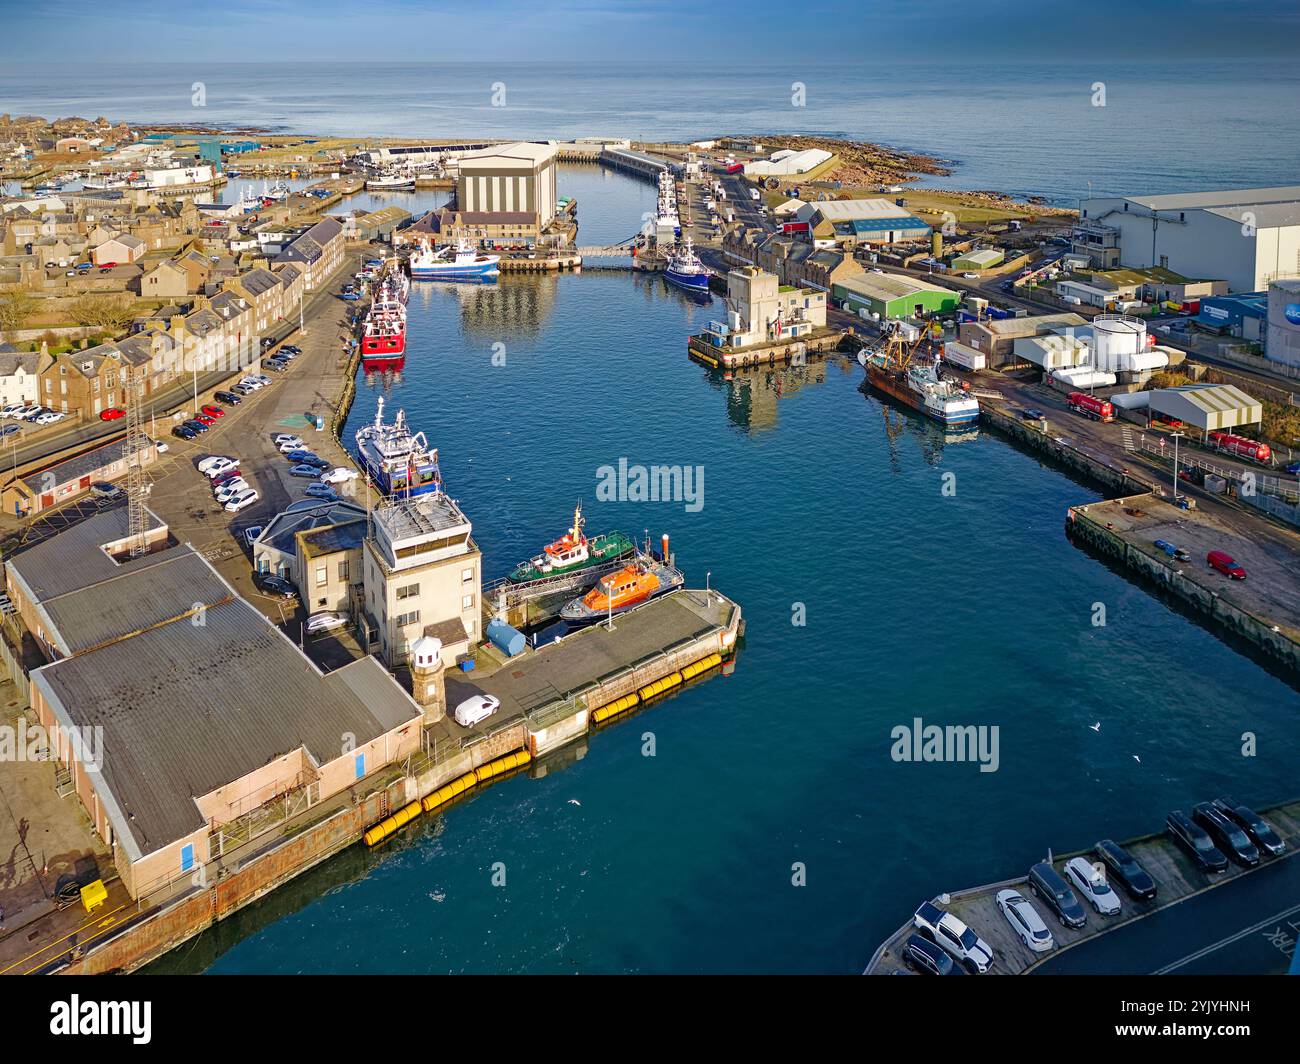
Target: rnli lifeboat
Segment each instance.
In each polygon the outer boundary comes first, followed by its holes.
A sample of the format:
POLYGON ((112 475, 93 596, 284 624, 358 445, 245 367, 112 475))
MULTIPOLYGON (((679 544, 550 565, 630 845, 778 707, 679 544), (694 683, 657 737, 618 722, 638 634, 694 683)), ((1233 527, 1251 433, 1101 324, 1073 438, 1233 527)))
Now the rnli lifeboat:
POLYGON ((561 618, 571 624, 590 623, 621 612, 640 604, 661 593, 679 586, 682 581, 681 575, 669 567, 650 561, 638 561, 602 578, 594 588, 581 598, 575 598, 564 605, 560 612, 561 618))

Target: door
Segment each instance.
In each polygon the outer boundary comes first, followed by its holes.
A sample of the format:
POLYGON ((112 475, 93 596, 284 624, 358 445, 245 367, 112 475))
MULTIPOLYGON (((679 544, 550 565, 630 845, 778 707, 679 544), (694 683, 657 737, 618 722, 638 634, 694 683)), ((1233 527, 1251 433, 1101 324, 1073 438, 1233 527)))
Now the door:
POLYGON ((193 843, 184 845, 181 852, 181 872, 189 871, 194 865, 194 852, 193 843))

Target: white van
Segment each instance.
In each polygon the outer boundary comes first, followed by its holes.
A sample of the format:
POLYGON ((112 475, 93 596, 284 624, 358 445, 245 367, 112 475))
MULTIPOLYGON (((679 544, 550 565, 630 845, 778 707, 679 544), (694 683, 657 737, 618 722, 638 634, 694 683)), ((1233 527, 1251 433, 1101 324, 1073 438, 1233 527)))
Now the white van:
POLYGON ((475 695, 461 702, 454 711, 454 720, 463 727, 470 727, 486 719, 494 713, 500 706, 499 698, 489 695, 475 695))

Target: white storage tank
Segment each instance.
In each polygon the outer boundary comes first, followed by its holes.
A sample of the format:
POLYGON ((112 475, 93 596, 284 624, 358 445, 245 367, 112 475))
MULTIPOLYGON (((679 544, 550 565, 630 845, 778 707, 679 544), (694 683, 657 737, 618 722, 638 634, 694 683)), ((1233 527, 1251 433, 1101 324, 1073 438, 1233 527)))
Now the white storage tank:
POLYGON ((1117 381, 1116 374, 1098 370, 1094 370, 1089 367, 1079 367, 1072 369, 1063 369, 1057 370, 1052 373, 1053 378, 1075 389, 1086 389, 1113 386, 1117 381))
POLYGON ((1131 370, 1131 359, 1146 348, 1146 327, 1144 321, 1130 316, 1102 314, 1096 317, 1091 322, 1093 337, 1092 347, 1094 364, 1098 369, 1112 372, 1131 370))

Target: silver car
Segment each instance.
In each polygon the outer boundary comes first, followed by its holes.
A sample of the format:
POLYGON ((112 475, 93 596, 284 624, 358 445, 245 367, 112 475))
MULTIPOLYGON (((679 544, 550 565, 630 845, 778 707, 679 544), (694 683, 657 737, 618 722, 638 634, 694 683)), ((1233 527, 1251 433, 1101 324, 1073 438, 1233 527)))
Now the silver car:
POLYGON ((1082 857, 1075 857, 1066 862, 1065 867, 1066 874, 1078 891, 1089 901, 1100 915, 1117 915, 1121 909, 1121 904, 1118 897, 1108 884, 1104 871, 1095 867, 1082 857))
POLYGON ((1045 952, 1052 949, 1055 944, 1052 934, 1030 901, 1019 892, 1013 889, 1005 889, 996 894, 996 903, 1011 927, 1029 949, 1034 952, 1045 952))

